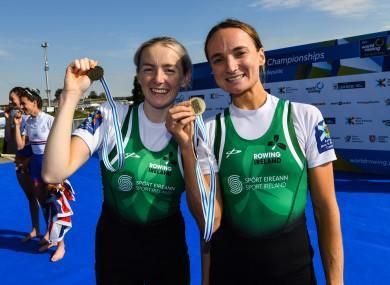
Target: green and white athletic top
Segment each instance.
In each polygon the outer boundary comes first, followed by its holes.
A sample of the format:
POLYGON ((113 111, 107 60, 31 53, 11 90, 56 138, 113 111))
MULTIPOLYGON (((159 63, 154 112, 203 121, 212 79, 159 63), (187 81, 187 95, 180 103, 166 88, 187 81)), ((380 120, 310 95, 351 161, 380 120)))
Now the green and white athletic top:
MULTIPOLYGON (((108 172, 101 159, 101 169, 105 202, 119 215, 126 220, 140 224, 149 224, 166 218, 180 211, 180 197, 185 187, 183 178, 181 161, 178 146, 165 128, 165 124, 156 124, 149 121, 143 112, 143 104, 129 107, 117 104, 119 119, 122 126, 122 135, 125 147, 125 168, 117 173, 108 172), (148 144, 144 142, 145 136, 149 139, 148 144)), ((97 149, 101 148, 104 132, 108 131, 110 135, 109 145, 111 150, 109 154, 109 159, 116 168, 117 159, 112 132, 112 124, 108 123, 112 120, 108 105, 102 105, 102 107, 89 117, 73 134, 81 137, 88 145, 92 153, 97 149)))
MULTIPOLYGON (((265 110, 269 111, 261 116, 269 116, 269 120, 260 136, 253 137, 253 133, 258 134, 259 129, 255 124, 264 124, 262 120, 254 120, 248 128, 248 123, 252 118, 244 112, 231 114, 231 107, 206 124, 209 134, 213 128, 211 146, 200 145, 197 150, 202 158, 203 162, 208 160, 218 162, 223 201, 223 222, 241 235, 261 238, 280 232, 292 225, 304 214, 307 194, 307 160, 298 140, 296 132, 296 126, 293 121, 292 104, 268 94, 265 110), (244 138, 240 131, 250 129, 250 133, 244 138), (217 160, 210 156, 210 152, 214 153, 217 160), (237 126, 237 122, 243 124, 237 126)), ((314 115, 319 119, 313 126, 314 137, 318 136, 317 152, 320 154, 317 162, 311 161, 312 165, 319 165, 335 158, 329 134, 326 127, 325 137, 321 136, 319 127, 324 125, 322 117, 317 109, 306 104, 303 109, 300 105, 297 109, 313 110, 314 115)), ((307 116, 309 112, 302 112, 302 116, 307 116)), ((258 113, 264 106, 257 110, 250 110, 258 113)), ((207 172, 207 167, 202 167, 205 172, 207 172)), ((305 133, 306 138, 311 134, 305 133)))

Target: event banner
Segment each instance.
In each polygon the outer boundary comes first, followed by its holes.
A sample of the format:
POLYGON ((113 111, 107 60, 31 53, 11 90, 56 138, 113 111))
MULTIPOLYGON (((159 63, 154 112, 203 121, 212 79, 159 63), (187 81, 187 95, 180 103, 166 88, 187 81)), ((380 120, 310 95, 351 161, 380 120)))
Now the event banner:
MULTIPOLYGON (((275 96, 297 102, 311 104, 320 109, 328 126, 338 159, 335 165, 337 169, 349 171, 390 174, 390 31, 376 33, 274 50, 266 52, 266 71, 263 75, 267 91, 275 96)), ((195 64, 191 89, 180 94, 176 101, 182 101, 195 96, 201 97, 206 101, 207 107, 205 117, 213 116, 228 106, 231 100, 229 94, 218 88, 214 80, 210 67, 208 63, 195 64)))

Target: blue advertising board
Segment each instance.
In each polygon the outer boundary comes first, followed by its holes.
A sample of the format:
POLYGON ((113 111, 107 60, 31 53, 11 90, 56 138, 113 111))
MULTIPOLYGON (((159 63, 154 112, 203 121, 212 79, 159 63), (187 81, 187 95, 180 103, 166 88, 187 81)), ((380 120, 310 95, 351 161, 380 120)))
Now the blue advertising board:
MULTIPOLYGON (((330 130, 331 136, 338 158, 335 168, 348 171, 390 174, 390 31, 381 32, 363 35, 267 51, 265 52, 266 60, 265 87, 269 93, 281 98, 285 98, 293 101, 311 104, 320 109, 330 130)), ((230 102, 230 95, 217 87, 208 62, 194 65, 194 69, 191 89, 181 93, 177 101, 181 101, 196 96, 204 97, 207 105, 206 117, 214 115, 227 107, 230 102)))

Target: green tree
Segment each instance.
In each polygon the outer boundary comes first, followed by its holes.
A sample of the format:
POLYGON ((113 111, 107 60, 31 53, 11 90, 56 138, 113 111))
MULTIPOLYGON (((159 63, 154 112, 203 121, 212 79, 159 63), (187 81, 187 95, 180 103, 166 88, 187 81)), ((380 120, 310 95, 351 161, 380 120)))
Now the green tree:
POLYGON ((105 92, 101 92, 98 97, 101 99, 105 99, 106 95, 105 92))
POLYGON ((142 89, 140 85, 136 76, 134 76, 133 84, 132 95, 130 98, 131 101, 134 101, 135 105, 136 104, 140 103, 144 101, 144 95, 142 91, 142 89))
POLYGON ((59 89, 57 89, 54 96, 55 96, 55 100, 58 101, 59 101, 61 93, 63 89, 61 88, 59 89))
POLYGON ((98 99, 98 94, 94 91, 93 90, 91 91, 90 92, 88 96, 89 99, 98 99))

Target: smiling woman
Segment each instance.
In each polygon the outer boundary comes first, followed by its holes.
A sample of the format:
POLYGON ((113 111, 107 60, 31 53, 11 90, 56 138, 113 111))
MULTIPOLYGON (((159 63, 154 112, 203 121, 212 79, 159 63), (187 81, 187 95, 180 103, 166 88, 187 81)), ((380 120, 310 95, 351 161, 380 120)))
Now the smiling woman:
MULTIPOLYGON (((207 36, 204 49, 217 85, 231 95, 232 103, 223 112, 206 122, 205 129, 211 140, 199 140, 196 149, 202 173, 210 173, 211 165, 218 171, 220 184, 217 190, 215 209, 223 207, 221 222, 216 224, 217 230, 204 252, 210 259, 210 284, 234 285, 239 284, 316 284, 312 259, 312 250, 308 236, 305 215, 306 199, 309 184, 318 225, 319 239, 324 267, 328 284, 343 284, 343 252, 339 212, 334 190, 332 162, 336 157, 331 142, 325 145, 324 139, 315 136, 315 132, 323 122, 322 114, 315 107, 306 104, 292 103, 268 94, 264 88, 260 78, 265 62, 264 50, 256 30, 246 23, 233 19, 226 19, 212 28, 207 36)), ((192 133, 184 130, 189 128, 188 107, 180 103, 171 110, 168 119, 180 126, 174 129, 177 137, 184 137, 183 133, 191 137, 192 133)), ((194 159, 192 164, 186 164, 187 169, 194 168, 194 159)), ((209 180, 209 175, 205 174, 205 181, 209 180)), ((189 159, 190 153, 182 154, 189 159)))
MULTIPOLYGON (((101 165, 104 200, 101 214, 96 231, 95 267, 97 284, 190 284, 189 260, 185 238, 184 224, 180 209, 180 197, 185 188, 178 145, 167 130, 165 124, 167 114, 180 89, 188 85, 191 75, 192 67, 190 59, 184 47, 173 38, 160 37, 151 39, 140 46, 134 57, 137 70, 137 77, 146 99, 141 104, 129 106, 115 103, 121 129, 125 160, 123 168, 113 172, 101 165)), ((104 104, 71 134, 71 123, 75 107, 83 94, 92 83, 86 74, 97 65, 97 61, 86 58, 74 60, 67 68, 64 87, 59 104, 59 109, 48 142, 43 173, 47 182, 60 181, 74 172, 97 150, 101 160, 107 150, 109 164, 118 169, 118 156, 115 146, 116 134, 114 130, 113 116, 108 104, 104 104)))
MULTIPOLYGON (((318 110, 309 105, 294 103, 274 97, 266 92, 260 79, 261 70, 265 67, 264 51, 256 30, 246 23, 233 19, 227 19, 213 27, 208 34, 205 44, 205 52, 218 86, 230 94, 232 98, 232 105, 205 125, 209 133, 215 133, 215 139, 211 147, 218 162, 223 200, 223 214, 221 226, 215 234, 211 244, 211 284, 316 284, 312 260, 312 249, 308 238, 305 214, 307 192, 309 184, 314 208, 318 222, 319 240, 326 277, 329 283, 343 284, 343 256, 339 212, 334 192, 332 161, 336 159, 332 145, 323 150, 319 147, 324 143, 312 135, 323 118, 318 110), (228 157, 232 149, 240 149, 239 153, 228 157), (240 189, 232 187, 240 184, 240 189)), ((199 148, 199 153, 210 153, 209 147, 201 144, 199 148)))

